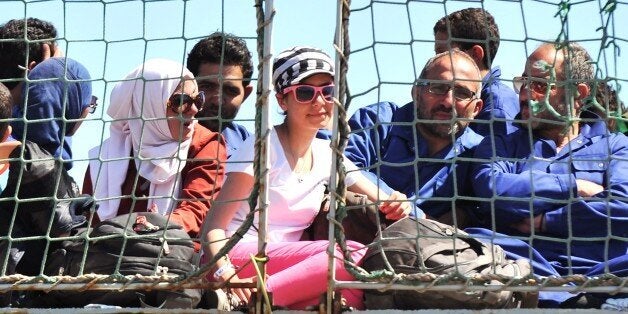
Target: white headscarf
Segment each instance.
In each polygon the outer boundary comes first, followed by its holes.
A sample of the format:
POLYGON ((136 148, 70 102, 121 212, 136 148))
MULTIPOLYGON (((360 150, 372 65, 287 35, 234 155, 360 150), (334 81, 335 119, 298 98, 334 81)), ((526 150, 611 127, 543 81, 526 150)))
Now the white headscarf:
POLYGON ((98 211, 99 218, 103 220, 116 216, 120 202, 121 188, 127 174, 129 163, 129 153, 131 152, 139 174, 150 182, 148 208, 152 208, 163 214, 167 214, 172 210, 174 198, 178 196, 179 188, 179 173, 184 167, 192 137, 182 142, 173 139, 166 118, 166 105, 169 98, 181 82, 181 78, 193 80, 193 74, 180 63, 164 59, 150 59, 135 69, 113 88, 107 113, 114 120, 110 126, 110 137, 89 152, 90 164, 90 175, 93 186, 94 196, 100 205, 98 211))

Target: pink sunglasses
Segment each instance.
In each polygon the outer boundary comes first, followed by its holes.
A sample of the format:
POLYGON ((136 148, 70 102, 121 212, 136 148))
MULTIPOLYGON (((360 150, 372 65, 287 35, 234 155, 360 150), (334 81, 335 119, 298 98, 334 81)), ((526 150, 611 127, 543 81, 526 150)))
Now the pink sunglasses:
POLYGON ((329 103, 333 102, 334 90, 334 85, 332 84, 327 85, 323 86, 316 86, 301 84, 303 85, 294 85, 283 89, 283 94, 287 94, 291 92, 294 92, 297 102, 305 104, 309 104, 316 98, 318 94, 322 95, 324 100, 329 103))

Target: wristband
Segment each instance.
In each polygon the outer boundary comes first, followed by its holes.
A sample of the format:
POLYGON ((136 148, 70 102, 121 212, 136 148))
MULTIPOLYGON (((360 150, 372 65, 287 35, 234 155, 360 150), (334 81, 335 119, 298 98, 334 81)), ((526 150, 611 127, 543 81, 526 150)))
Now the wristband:
POLYGON ((228 262, 219 267, 213 275, 214 279, 218 280, 227 272, 231 270, 235 270, 235 267, 229 262, 228 262))

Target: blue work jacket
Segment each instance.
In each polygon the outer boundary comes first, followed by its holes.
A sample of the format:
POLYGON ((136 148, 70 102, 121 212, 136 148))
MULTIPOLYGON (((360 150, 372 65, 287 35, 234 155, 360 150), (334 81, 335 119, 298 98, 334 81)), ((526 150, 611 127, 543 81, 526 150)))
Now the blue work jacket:
POLYGON ((475 157, 479 159, 472 169, 475 195, 486 199, 477 209, 477 217, 489 224, 493 215, 497 231, 513 235, 520 235, 508 226, 531 216, 544 215, 544 224, 541 230, 536 230, 535 234, 543 237, 534 239, 533 246, 548 260, 567 265, 567 259, 574 265, 592 266, 598 263, 627 254, 628 244, 625 240, 628 235, 628 138, 622 134, 608 132, 605 123, 601 121, 581 125, 580 134, 558 152, 554 142, 538 137, 524 128, 508 136, 497 136, 493 142, 488 137, 477 147, 475 157), (584 179, 603 186, 604 191, 590 198, 578 197, 576 179, 584 179), (608 256, 605 248, 608 244, 608 256), (623 237, 624 241, 615 238, 623 237))
POLYGON ((409 199, 414 199, 416 206, 432 217, 438 217, 451 210, 461 196, 469 195, 470 189, 467 183, 469 165, 458 157, 472 157, 472 150, 483 138, 468 128, 458 134, 454 142, 433 156, 428 156, 427 143, 415 127, 415 105, 411 102, 402 107, 390 102, 382 102, 359 109, 349 120, 351 132, 345 153, 346 157, 365 170, 367 176, 388 192, 392 189, 404 193, 409 199))
POLYGON ((518 128, 513 122, 520 110, 518 96, 515 92, 512 87, 503 83, 500 79, 501 75, 501 71, 499 67, 495 67, 483 78, 482 83, 481 99, 483 100, 483 108, 470 125, 475 132, 483 136, 487 136, 514 133, 518 128), (491 123, 483 121, 490 121, 494 119, 492 125, 493 131, 491 134, 491 123))

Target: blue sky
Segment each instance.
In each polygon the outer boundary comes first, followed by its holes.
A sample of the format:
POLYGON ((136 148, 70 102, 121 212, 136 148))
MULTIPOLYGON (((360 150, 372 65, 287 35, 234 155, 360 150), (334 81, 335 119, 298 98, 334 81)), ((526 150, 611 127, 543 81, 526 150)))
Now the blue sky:
MULTIPOLYGON (((164 57, 185 63, 185 56, 198 39, 220 29, 245 37, 257 61, 255 36, 257 27, 253 0, 91 1, 0 1, 0 24, 14 18, 36 17, 53 22, 59 31, 60 45, 67 55, 83 63, 89 70, 94 80, 94 94, 99 97, 101 106, 79 130, 73 141, 73 151, 77 159, 86 159, 88 149, 98 144, 107 134, 107 116, 103 114, 114 83, 147 58, 164 57)), ((494 63, 502 68, 502 79, 509 80, 522 73, 526 55, 536 47, 540 40, 554 40, 560 32, 560 21, 556 16, 558 1, 473 1, 400 1, 390 0, 377 2, 353 0, 350 24, 351 55, 348 78, 351 94, 358 95, 352 101, 349 113, 362 106, 382 100, 404 104, 410 100, 410 85, 426 61, 433 53, 433 25, 440 17, 462 8, 483 6, 494 15, 500 28, 501 45, 494 63)), ((279 0, 274 2, 276 13, 274 21, 272 42, 274 54, 296 45, 307 45, 319 47, 332 55, 337 3, 332 0, 279 0)), ((622 56, 616 57, 611 49, 600 50, 601 31, 595 31, 602 25, 604 16, 599 14, 601 1, 571 1, 574 3, 569 12, 568 34, 570 39, 581 41, 590 52, 605 75, 619 78, 625 86, 628 79, 628 64, 625 60, 628 49, 628 4, 619 4, 615 12, 615 19, 609 34, 617 37, 622 56)), ((238 116, 253 130, 254 99, 249 98, 238 116)), ((78 161, 70 173, 81 183, 87 165, 86 161, 78 161)), ((277 124, 281 116, 274 114, 272 120, 277 124)), ((272 101, 271 112, 277 112, 276 104, 272 101)), ((624 90, 621 95, 625 100, 628 95, 624 90)))

